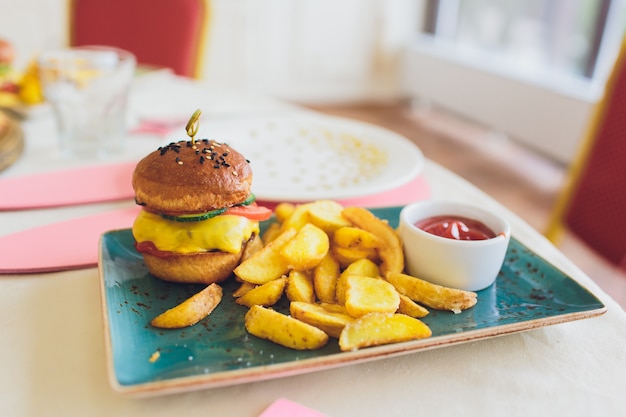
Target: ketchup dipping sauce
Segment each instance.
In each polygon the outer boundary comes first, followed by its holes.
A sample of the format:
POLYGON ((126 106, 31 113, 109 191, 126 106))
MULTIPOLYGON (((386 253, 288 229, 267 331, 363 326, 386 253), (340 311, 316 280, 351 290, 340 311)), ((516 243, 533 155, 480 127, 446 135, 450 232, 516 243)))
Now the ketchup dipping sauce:
POLYGON ((425 231, 434 235, 459 240, 484 240, 496 237, 496 234, 488 227, 480 221, 461 216, 449 215, 442 215, 427 218, 416 222, 415 226, 425 231))
POLYGON ((495 281, 503 265, 511 234, 510 225, 504 217, 495 212, 467 204, 449 201, 426 200, 410 204, 401 209, 398 230, 402 241, 405 258, 405 269, 408 274, 443 286, 471 291, 477 291, 491 286, 495 281))

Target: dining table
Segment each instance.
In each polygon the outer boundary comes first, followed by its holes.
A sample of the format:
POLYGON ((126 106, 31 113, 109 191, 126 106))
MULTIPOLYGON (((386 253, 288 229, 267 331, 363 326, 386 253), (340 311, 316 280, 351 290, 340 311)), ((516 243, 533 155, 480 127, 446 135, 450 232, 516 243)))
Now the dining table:
MULTIPOLYGON (((0 416, 148 416, 235 416, 239 417, 276 416, 432 416, 626 416, 626 314, 616 301, 542 235, 513 212, 469 182, 423 155, 415 186, 421 189, 408 199, 441 199, 472 203, 504 216, 510 222, 513 239, 552 271, 537 278, 538 285, 548 286, 555 275, 591 298, 592 309, 562 320, 559 315, 545 323, 541 318, 477 333, 463 331, 421 348, 391 351, 370 349, 380 354, 299 369, 297 363, 286 372, 273 374, 269 364, 249 379, 211 386, 191 384, 165 391, 126 392, 112 381, 110 322, 104 297, 102 253, 95 264, 51 270, 13 270, 0 273, 0 416)), ((128 102, 128 130, 124 151, 104 161, 86 157, 66 157, 58 149, 53 113, 45 104, 30 110, 20 122, 25 144, 22 156, 0 174, 0 182, 28 175, 43 175, 60 170, 79 169, 110 162, 131 164, 164 143, 187 138, 184 125, 196 108, 203 109, 201 126, 207 133, 215 123, 246 123, 254 118, 306 116, 325 117, 287 101, 242 90, 222 88, 160 71, 136 77, 128 102)), ((115 211, 134 210, 135 202, 132 197, 116 200, 0 211, 0 240, 89 216, 97 217, 115 211)), ((32 233, 21 254, 34 260, 50 250, 72 250, 71 238, 58 230, 54 236, 32 233)), ((371 204, 378 207, 406 204, 410 201, 381 200, 371 204)), ((53 193, 61 193, 72 188, 71 181, 53 193)), ((96 242, 91 242, 94 255, 103 248, 96 242)), ((550 297, 559 299, 558 285, 550 297)), ((13 196, 2 194, 0 200, 10 201, 13 196)), ((528 303, 520 314, 534 310, 528 303)), ((132 340, 126 349, 139 349, 132 340)), ((503 310, 511 306, 494 305, 503 310)))

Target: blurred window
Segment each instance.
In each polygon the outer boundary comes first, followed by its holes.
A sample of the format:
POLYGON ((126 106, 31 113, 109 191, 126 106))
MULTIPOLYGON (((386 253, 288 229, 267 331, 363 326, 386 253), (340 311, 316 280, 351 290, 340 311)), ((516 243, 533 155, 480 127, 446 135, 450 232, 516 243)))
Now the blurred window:
POLYGON ((612 64, 616 52, 615 44, 620 42, 625 25, 623 0, 428 0, 423 31, 440 40, 454 44, 454 53, 512 68, 516 72, 525 74, 556 73, 576 78, 591 79, 604 76, 612 64))

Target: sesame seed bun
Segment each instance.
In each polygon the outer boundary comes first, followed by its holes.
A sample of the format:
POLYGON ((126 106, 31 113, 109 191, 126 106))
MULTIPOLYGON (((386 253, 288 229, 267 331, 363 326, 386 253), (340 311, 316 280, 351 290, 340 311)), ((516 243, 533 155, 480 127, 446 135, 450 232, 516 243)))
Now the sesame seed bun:
POLYGON ((190 140, 171 143, 149 154, 138 163, 134 171, 132 181, 137 203, 154 212, 176 215, 203 213, 220 208, 229 207, 242 203, 249 196, 252 182, 252 171, 249 163, 244 156, 226 144, 212 140, 202 139, 192 144, 190 140))

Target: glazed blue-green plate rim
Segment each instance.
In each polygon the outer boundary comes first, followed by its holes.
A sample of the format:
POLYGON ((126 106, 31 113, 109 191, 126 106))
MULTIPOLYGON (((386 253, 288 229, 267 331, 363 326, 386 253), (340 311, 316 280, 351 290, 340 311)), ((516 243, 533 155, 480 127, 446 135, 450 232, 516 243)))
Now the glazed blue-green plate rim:
MULTIPOLYGON (((244 327, 244 315, 248 308, 235 303, 231 292, 239 286, 233 279, 223 283, 224 294, 222 301, 211 315, 195 325, 184 329, 168 330, 152 328, 149 323, 152 318, 198 291, 202 286, 163 282, 149 274, 140 254, 136 251, 130 229, 108 231, 101 236, 99 266, 108 375, 111 385, 118 392, 131 395, 157 395, 253 382, 328 369, 392 356, 468 342, 601 315, 607 307, 591 292, 513 238, 510 243, 504 263, 495 284, 479 292, 477 306, 458 314, 432 310, 423 320, 432 329, 433 335, 427 339, 368 348, 350 352, 340 352, 336 339, 330 339, 326 347, 312 351, 291 350, 248 334, 244 327)), ((401 207, 371 209, 373 213, 396 227, 401 207)), ((284 302, 275 307, 286 312, 288 303, 284 302)), ((269 221, 262 224, 263 230, 269 221)))

